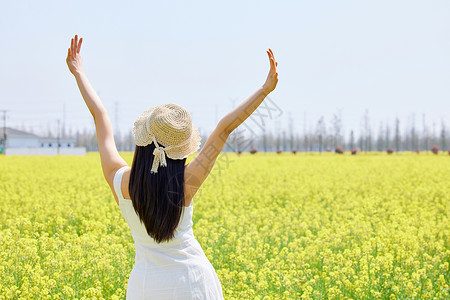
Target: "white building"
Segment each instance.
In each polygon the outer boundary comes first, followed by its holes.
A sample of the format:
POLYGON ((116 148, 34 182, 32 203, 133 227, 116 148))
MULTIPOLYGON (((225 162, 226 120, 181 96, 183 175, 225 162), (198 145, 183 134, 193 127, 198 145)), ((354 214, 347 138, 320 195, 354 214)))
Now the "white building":
POLYGON ((70 155, 86 155, 86 147, 75 147, 75 139, 69 138, 61 138, 41 137, 35 134, 8 127, 4 128, 0 128, 0 140, 2 140, 0 153, 5 153, 5 155, 55 155, 59 154, 70 155), (4 134, 6 134, 6 148, 3 142, 4 134))

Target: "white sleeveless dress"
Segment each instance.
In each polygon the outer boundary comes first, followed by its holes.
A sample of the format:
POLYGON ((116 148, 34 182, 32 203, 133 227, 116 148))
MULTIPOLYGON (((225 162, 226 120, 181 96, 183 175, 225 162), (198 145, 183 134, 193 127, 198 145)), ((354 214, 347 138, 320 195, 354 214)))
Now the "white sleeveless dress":
POLYGON ((130 229, 135 245, 135 264, 129 277, 126 296, 126 300, 157 299, 223 299, 221 284, 213 267, 205 255, 200 245, 193 235, 192 225, 193 203, 188 207, 184 207, 174 238, 169 242, 157 244, 148 234, 145 227, 141 222, 134 209, 131 200, 123 197, 121 190, 121 184, 123 172, 129 166, 124 166, 116 172, 113 183, 115 191, 119 201, 119 207, 130 229))

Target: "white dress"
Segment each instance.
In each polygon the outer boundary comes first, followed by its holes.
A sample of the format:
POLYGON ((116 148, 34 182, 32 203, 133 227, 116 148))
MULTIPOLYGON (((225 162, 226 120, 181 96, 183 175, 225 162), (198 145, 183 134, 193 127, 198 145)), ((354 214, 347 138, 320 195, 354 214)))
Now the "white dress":
POLYGON ((174 238, 169 242, 157 244, 148 234, 145 227, 141 222, 134 209, 131 200, 123 197, 121 190, 122 175, 127 165, 116 171, 113 183, 115 191, 119 201, 119 207, 130 229, 135 245, 135 264, 129 276, 126 299, 130 300, 153 299, 223 299, 221 284, 213 267, 205 255, 200 245, 193 235, 192 225, 193 203, 188 207, 184 207, 174 238))

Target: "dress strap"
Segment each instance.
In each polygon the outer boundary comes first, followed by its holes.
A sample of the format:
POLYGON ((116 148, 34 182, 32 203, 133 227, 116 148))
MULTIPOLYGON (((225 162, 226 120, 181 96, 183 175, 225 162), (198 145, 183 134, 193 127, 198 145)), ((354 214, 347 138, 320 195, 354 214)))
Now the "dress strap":
POLYGON ((117 170, 117 171, 114 177, 113 184, 115 192, 119 200, 119 201, 124 199, 124 198, 121 191, 121 184, 124 171, 127 166, 124 166, 117 170))

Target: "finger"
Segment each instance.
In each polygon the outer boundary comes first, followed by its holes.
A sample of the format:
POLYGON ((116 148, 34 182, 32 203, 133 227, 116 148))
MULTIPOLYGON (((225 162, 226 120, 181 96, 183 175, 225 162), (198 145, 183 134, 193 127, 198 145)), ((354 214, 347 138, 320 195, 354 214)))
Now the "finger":
POLYGON ((81 48, 81 43, 82 45, 83 38, 80 38, 78 46, 77 53, 79 53, 81 48))
POLYGON ((70 51, 71 49, 70 53, 71 51, 71 55, 73 58, 74 48, 74 39, 72 38, 71 42, 71 46, 70 51))
POLYGON ((75 39, 74 46, 75 51, 76 51, 78 44, 78 37, 79 36, 75 35, 75 39))
POLYGON ((269 47, 269 51, 271 55, 271 57, 274 62, 274 68, 276 66, 276 62, 272 51, 269 47))
POLYGON ((68 48, 68 55, 67 53, 68 57, 70 57, 71 53, 70 52, 70 48, 68 48))
POLYGON ((270 63, 270 68, 271 72, 273 71, 275 67, 274 60, 271 56, 269 52, 268 52, 270 63))
POLYGON ((272 70, 272 60, 271 55, 269 51, 266 51, 268 55, 271 68, 272 70))
POLYGON ((275 62, 275 59, 272 49, 269 48, 269 49, 271 53, 272 57, 274 60, 275 62))

